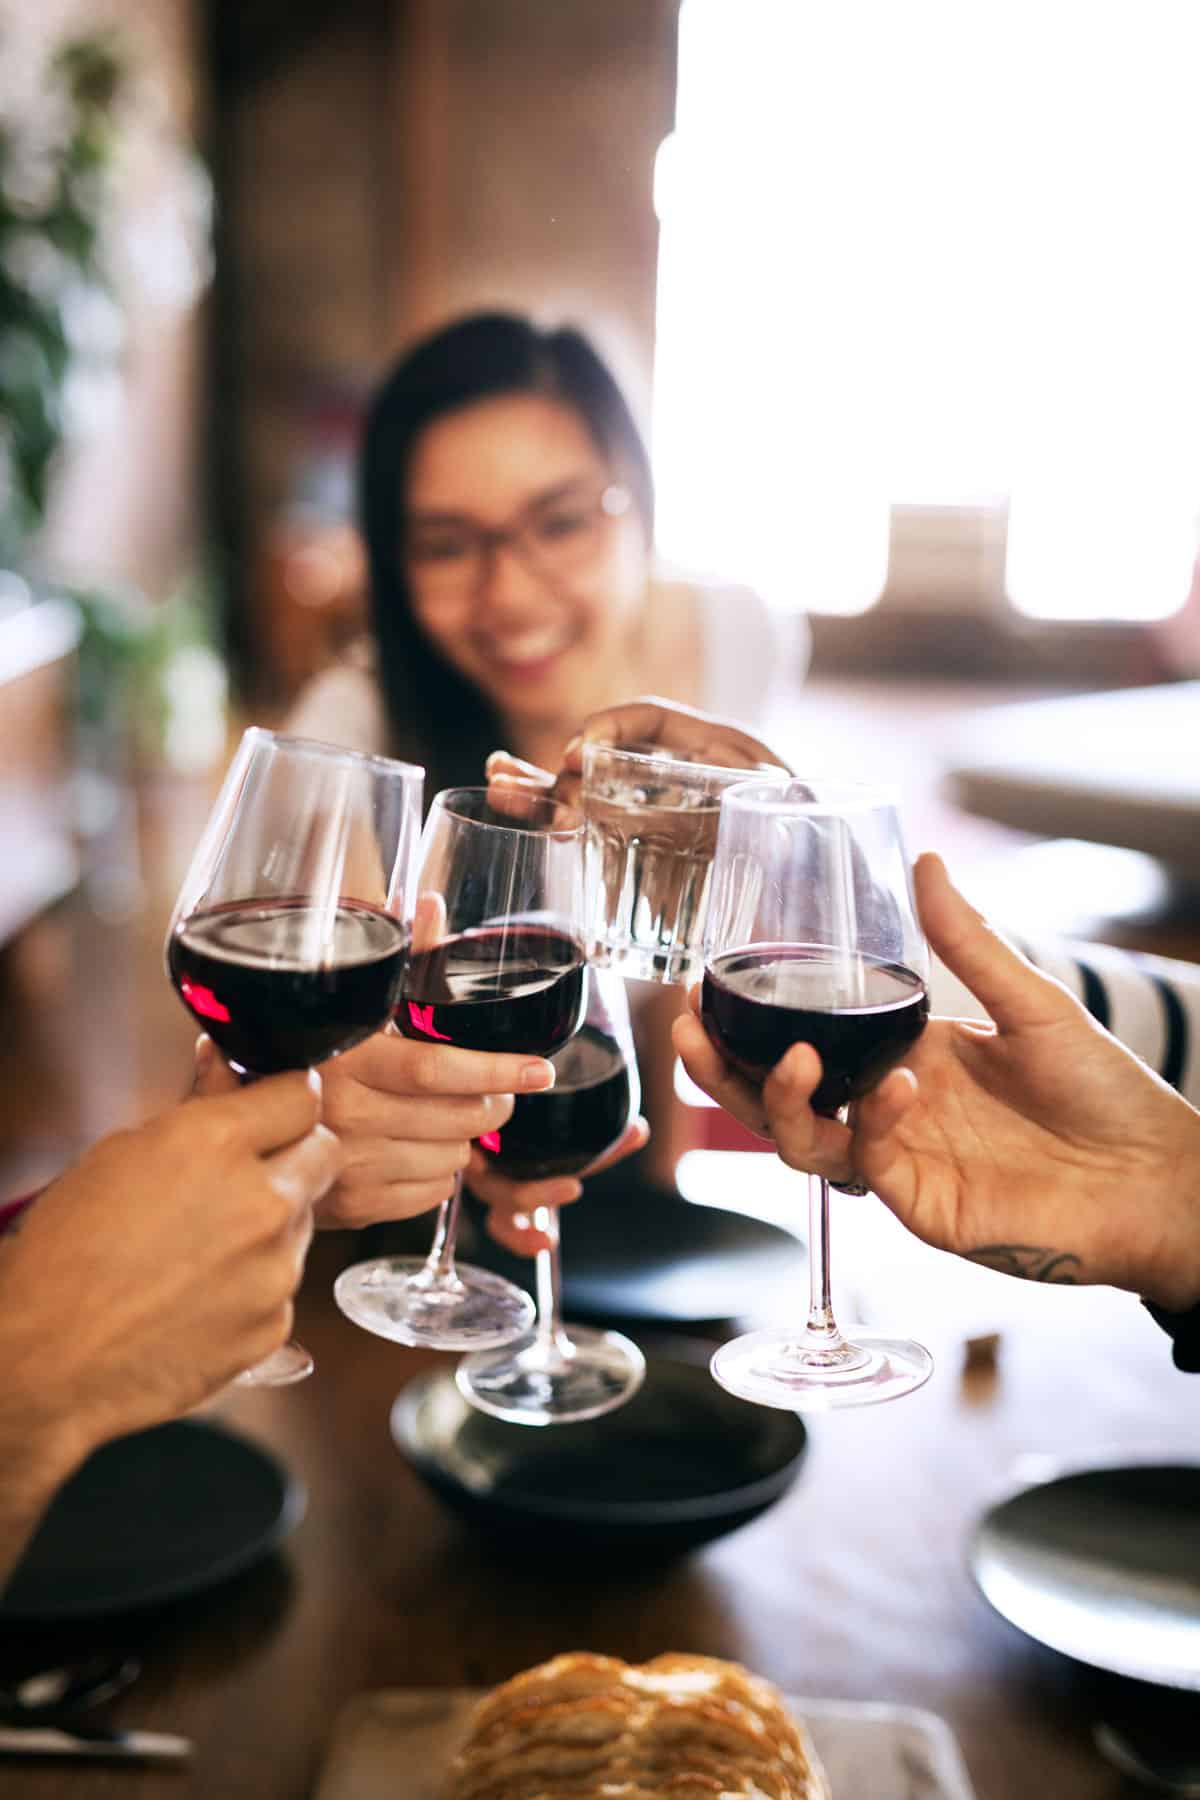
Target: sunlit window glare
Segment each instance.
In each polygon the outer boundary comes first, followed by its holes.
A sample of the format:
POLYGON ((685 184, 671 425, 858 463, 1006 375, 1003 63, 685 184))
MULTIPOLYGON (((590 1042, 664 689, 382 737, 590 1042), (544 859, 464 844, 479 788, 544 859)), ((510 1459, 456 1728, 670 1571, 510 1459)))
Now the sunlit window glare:
POLYGON ((752 581, 779 606, 849 614, 870 607, 884 585, 890 506, 1009 506, 1007 589, 1017 608, 1037 618, 1151 620, 1175 612, 1187 594, 1200 517, 1200 255, 1193 223, 1200 115, 1192 90, 1200 52, 1200 7, 1169 0, 1100 7, 1082 0, 912 0, 900 7, 887 0, 683 0, 676 130, 659 153, 655 197, 661 225, 654 423, 660 542, 668 557, 752 581))

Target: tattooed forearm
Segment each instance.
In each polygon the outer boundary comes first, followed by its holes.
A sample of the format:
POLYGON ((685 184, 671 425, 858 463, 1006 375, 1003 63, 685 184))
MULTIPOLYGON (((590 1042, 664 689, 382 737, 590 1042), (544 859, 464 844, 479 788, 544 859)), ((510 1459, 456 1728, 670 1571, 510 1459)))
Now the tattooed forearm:
POLYGON ((967 1259, 1007 1275, 1045 1283, 1076 1286, 1081 1257, 1051 1248, 1016 1244, 996 1244, 983 1246, 964 1253, 967 1259))

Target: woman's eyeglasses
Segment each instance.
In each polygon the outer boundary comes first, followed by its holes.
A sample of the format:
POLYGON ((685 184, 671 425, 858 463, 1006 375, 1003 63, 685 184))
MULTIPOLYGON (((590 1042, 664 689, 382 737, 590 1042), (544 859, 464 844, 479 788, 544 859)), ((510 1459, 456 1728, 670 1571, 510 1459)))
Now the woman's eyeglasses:
POLYGON ((577 491, 548 497, 528 504, 507 528, 489 528, 459 516, 416 521, 407 533, 401 549, 412 578, 428 594, 451 596, 474 591, 488 575, 493 557, 502 549, 510 549, 532 572, 552 580, 568 576, 584 566, 598 553, 613 522, 627 513, 632 499, 626 488, 610 484, 599 490, 577 491))

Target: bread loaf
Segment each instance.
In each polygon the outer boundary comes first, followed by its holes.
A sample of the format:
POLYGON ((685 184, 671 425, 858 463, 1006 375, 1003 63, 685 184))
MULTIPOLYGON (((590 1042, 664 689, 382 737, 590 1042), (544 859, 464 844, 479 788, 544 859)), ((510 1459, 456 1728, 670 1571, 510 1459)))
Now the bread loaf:
POLYGON ((830 1800, 829 1788, 805 1734, 789 1714, 772 1685, 729 1661, 672 1653, 635 1666, 615 1658, 573 1652, 527 1670, 492 1691, 478 1706, 451 1770, 445 1800, 629 1800, 830 1800))

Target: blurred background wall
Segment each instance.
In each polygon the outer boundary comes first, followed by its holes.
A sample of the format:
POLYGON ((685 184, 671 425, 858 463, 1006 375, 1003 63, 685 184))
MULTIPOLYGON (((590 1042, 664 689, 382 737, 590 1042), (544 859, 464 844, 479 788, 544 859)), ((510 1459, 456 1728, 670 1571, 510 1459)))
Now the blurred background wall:
MULTIPOLYGON (((116 32, 137 98, 121 115, 123 175, 110 237, 134 247, 120 275, 119 374, 68 433, 34 563, 51 577, 128 580, 159 602, 200 564, 237 688, 257 704, 279 704, 357 631, 363 571, 351 519, 353 450, 365 394, 397 349, 454 311, 503 304, 584 323, 611 359, 654 438, 665 549, 698 552, 816 617, 816 663, 1120 684, 1186 668, 1194 629, 1157 623, 1186 593, 1186 578, 1146 601, 1135 557, 1125 597, 1114 574, 1128 547, 1107 538, 1150 495, 1141 547, 1167 538, 1152 515, 1162 467, 1144 456, 1185 417, 1197 370, 1181 368, 1179 324, 1190 292, 1176 202, 1186 190, 1186 132, 1174 100, 1187 24, 1106 25, 1080 40, 1065 12, 1038 48, 1024 26, 998 39, 981 7, 971 36, 930 5, 915 6, 903 33, 887 9, 859 3, 838 23, 820 7, 686 0, 485 0, 51 0, 5 8, 0 92, 36 114, 46 58, 72 36, 116 32), (1032 607, 1011 604, 1010 436, 1021 437, 1051 511, 1064 478, 1077 514, 1043 556, 1032 607), (1127 447, 1094 481, 1086 451, 1106 434, 1127 447), (1064 107, 1083 149, 1052 167, 1064 107), (1054 87, 1076 40, 1088 49, 1068 97, 1054 87), (866 470, 855 517, 838 512, 857 472, 866 470), (181 157, 210 182, 211 220, 181 157)), ((1195 496, 1176 518, 1195 536, 1195 496)))
POLYGON ((158 594, 175 581, 205 533, 201 483, 204 319, 167 266, 177 249, 178 210, 187 203, 170 157, 175 141, 190 142, 202 129, 206 75, 194 0, 41 0, 0 8, 0 108, 6 121, 16 115, 36 118, 48 61, 61 46, 79 38, 115 37, 137 88, 122 125, 120 216, 112 222, 112 235, 133 250, 122 291, 121 377, 80 407, 54 480, 41 561, 89 579, 111 576, 131 580, 158 594), (146 267, 158 258, 157 279, 146 267))
POLYGON ((213 88, 211 140, 221 202, 215 302, 213 492, 220 537, 230 550, 233 645, 257 685, 286 694, 358 624, 361 574, 352 543, 336 534, 336 524, 350 506, 349 469, 361 400, 397 348, 457 311, 495 305, 588 321, 647 419, 654 343, 657 224, 653 206, 653 160, 673 121, 676 0, 574 0, 566 7, 535 0, 348 0, 342 5, 210 5, 206 17, 213 88))

